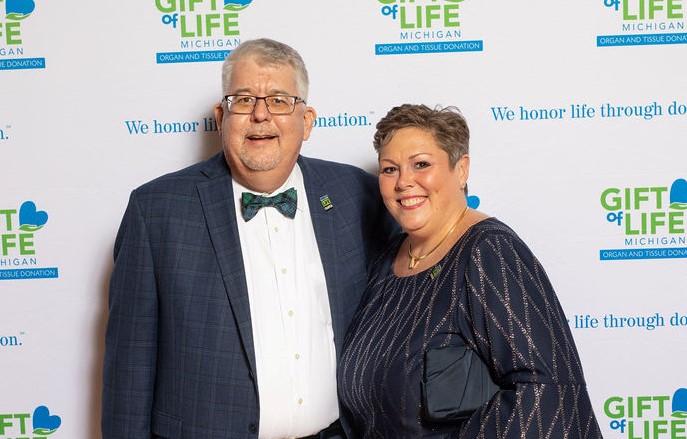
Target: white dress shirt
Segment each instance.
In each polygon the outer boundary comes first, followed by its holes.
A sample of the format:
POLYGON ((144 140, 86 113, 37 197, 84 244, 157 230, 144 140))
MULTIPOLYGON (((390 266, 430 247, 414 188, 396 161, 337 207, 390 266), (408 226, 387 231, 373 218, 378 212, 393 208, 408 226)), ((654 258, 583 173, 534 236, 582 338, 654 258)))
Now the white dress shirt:
POLYGON ((233 187, 238 227, 248 290, 256 361, 260 412, 259 427, 259 439, 291 438, 312 435, 325 428, 339 417, 336 381, 336 357, 330 308, 324 273, 315 236, 300 168, 296 166, 284 185, 272 194, 260 194, 271 196, 292 187, 297 190, 298 208, 294 219, 287 218, 273 207, 261 208, 253 219, 245 221, 241 215, 241 193, 250 191, 234 181, 233 187))

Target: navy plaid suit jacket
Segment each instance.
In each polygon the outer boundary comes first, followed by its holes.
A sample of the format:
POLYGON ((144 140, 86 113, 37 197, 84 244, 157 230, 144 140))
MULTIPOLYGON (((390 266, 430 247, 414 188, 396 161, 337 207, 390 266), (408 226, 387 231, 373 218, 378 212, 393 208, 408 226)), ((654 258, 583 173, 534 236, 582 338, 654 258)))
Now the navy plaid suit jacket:
MULTIPOLYGON (((110 280, 109 315, 105 339, 103 382, 102 427, 103 439, 197 438, 257 438, 259 413, 254 347, 247 290, 234 207, 231 175, 222 153, 206 161, 156 179, 133 191, 115 242, 115 266, 110 280)), ((366 285, 369 263, 396 230, 381 201, 376 179, 358 168, 299 156, 315 232, 327 281, 337 356, 340 352, 344 335, 366 285), (325 211, 319 199, 328 196, 334 208, 325 211)))

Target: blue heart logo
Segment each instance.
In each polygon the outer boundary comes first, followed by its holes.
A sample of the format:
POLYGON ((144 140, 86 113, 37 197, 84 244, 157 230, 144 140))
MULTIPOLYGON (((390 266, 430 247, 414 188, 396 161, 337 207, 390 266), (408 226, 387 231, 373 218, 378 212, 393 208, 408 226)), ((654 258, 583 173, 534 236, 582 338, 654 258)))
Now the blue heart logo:
POLYGON ((32 419, 33 425, 33 433, 39 435, 45 435, 53 433, 61 424, 61 418, 56 415, 50 415, 49 409, 45 406, 39 406, 34 411, 32 419))
POLYGON ((687 209, 687 180, 683 179, 677 179, 672 183, 670 191, 670 207, 676 209, 684 210, 687 209))
POLYGON ((246 8, 253 1, 251 0, 224 0, 224 9, 232 11, 239 11, 246 8))
POLYGON ((480 204, 480 200, 478 196, 472 195, 466 197, 467 201, 467 205, 469 208, 476 209, 478 208, 480 204))
POLYGON ((29 16, 35 9, 35 5, 34 0, 6 0, 6 18, 14 20, 21 20, 29 16))
POLYGON ((48 215, 45 211, 37 211, 35 203, 31 201, 26 201, 21 206, 19 212, 19 225, 21 230, 31 232, 36 231, 43 227, 47 223, 48 215))
POLYGON ((687 388, 681 388, 676 390, 673 396, 672 401, 672 414, 674 417, 687 418, 687 388))

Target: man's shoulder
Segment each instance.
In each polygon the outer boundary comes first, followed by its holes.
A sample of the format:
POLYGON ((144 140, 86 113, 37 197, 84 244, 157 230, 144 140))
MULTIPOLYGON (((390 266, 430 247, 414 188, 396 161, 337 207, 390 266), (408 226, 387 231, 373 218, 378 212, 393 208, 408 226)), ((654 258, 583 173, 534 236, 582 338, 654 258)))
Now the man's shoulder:
POLYGON ((194 190, 197 184, 208 179, 224 175, 229 176, 226 163, 221 152, 205 160, 186 167, 157 177, 139 186, 136 190, 139 194, 165 192, 172 192, 194 190))
POLYGON ((357 166, 349 164, 316 158, 300 156, 298 162, 306 179, 316 179, 329 185, 343 184, 348 185, 355 182, 366 185, 369 184, 376 184, 376 178, 369 172, 357 166))
POLYGON ((298 161, 301 166, 307 166, 318 169, 338 169, 347 170, 353 172, 360 172, 369 174, 368 172, 357 166, 351 164, 339 162, 323 159, 311 157, 300 155, 298 161))

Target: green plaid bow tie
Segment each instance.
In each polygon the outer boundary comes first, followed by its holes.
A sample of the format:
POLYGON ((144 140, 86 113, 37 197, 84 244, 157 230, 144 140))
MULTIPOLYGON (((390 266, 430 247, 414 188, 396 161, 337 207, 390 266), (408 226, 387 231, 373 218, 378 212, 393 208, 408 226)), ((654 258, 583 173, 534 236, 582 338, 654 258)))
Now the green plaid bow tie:
POLYGON ((242 193, 241 202, 242 215, 245 221, 248 221, 256 215, 260 208, 267 206, 271 206, 276 208, 281 213, 285 216, 294 219, 297 206, 297 194, 295 188, 291 188, 283 192, 271 197, 267 197, 253 193, 245 192, 242 193))

